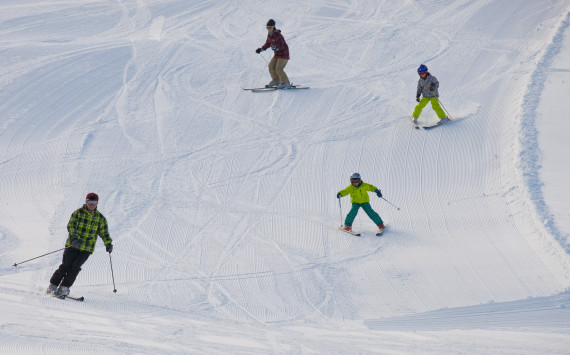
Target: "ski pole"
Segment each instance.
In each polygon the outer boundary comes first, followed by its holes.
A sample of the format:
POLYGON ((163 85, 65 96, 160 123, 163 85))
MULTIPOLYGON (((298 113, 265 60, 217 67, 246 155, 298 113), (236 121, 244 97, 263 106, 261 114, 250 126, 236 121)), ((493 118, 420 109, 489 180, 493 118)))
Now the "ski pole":
POLYGON ((22 264, 30 261, 33 260, 55 253, 68 248, 69 247, 64 247, 64 248, 53 251, 39 256, 34 258, 17 263, 16 263, 12 266, 16 267, 20 264, 22 264))
POLYGON ((113 285, 114 287, 113 292, 115 292, 116 294, 117 290, 115 284, 113 269, 111 255, 111 253, 109 253, 110 263, 111 272, 112 276, 113 285))
POLYGON ((387 200, 383 197, 381 197, 381 198, 392 206, 396 208, 398 209, 396 210, 400 210, 400 208, 396 206, 389 201, 387 200))
POLYGON ((441 107, 443 108, 447 115, 450 121, 451 119, 452 121, 452 117, 451 116, 445 107, 442 103, 441 100, 438 100, 441 107))
POLYGON ((339 207, 340 217, 341 223, 341 227, 343 226, 342 215, 341 199, 340 198, 338 199, 339 203, 339 207))
POLYGON ((266 58, 260 53, 258 54, 263 58, 267 65, 268 64, 269 64, 266 58))

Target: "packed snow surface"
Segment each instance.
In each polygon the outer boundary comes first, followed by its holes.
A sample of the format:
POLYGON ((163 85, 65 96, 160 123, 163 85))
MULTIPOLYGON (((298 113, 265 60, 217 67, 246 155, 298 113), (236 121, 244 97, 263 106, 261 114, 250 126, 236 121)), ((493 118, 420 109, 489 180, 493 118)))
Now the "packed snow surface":
MULTIPOLYGON (((565 354, 570 350, 570 203, 566 99, 570 82, 570 1, 521 0, 391 1, 371 0, 265 1, 123 0, 2 0, 0 10, 0 354, 142 353, 147 354, 206 353, 266 354, 355 353, 432 353, 565 354), (85 296, 84 303, 45 296, 50 277, 61 261, 62 251, 13 265, 64 247, 69 217, 91 191, 100 194, 99 210, 107 217, 115 249, 107 255, 101 240, 71 289, 72 296, 85 296), (454 120, 432 130, 413 130, 409 118, 416 103, 417 66, 423 63, 440 80, 440 101, 454 120), (254 53, 266 39, 265 23, 274 17, 289 46, 292 57, 285 69, 292 82, 311 89, 254 93, 240 89, 263 86, 270 80, 266 67, 272 51, 254 53), (335 199, 354 171, 382 190, 385 201, 370 193, 372 206, 391 227, 379 238, 372 222, 361 210, 353 226, 359 238, 337 230, 351 206, 348 198, 335 199)), ((421 125, 435 124, 436 115, 428 104, 420 118, 421 125)))

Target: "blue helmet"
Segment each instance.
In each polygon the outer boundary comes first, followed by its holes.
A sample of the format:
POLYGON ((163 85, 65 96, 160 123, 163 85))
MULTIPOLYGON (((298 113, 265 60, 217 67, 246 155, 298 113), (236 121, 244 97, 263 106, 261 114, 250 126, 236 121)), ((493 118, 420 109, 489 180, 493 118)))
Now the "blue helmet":
POLYGON ((418 67, 417 71, 418 73, 421 72, 427 72, 428 70, 427 66, 423 64, 422 64, 418 67))
POLYGON ((359 173, 353 173, 350 177, 351 182, 353 180, 361 180, 361 177, 359 173))

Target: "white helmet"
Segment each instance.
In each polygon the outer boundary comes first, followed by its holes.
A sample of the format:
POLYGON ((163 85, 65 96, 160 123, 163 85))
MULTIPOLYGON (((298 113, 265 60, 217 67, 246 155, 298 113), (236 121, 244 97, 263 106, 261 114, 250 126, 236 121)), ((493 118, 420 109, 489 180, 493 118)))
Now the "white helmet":
POLYGON ((350 177, 351 182, 353 180, 361 180, 361 177, 359 173, 353 173, 350 177))

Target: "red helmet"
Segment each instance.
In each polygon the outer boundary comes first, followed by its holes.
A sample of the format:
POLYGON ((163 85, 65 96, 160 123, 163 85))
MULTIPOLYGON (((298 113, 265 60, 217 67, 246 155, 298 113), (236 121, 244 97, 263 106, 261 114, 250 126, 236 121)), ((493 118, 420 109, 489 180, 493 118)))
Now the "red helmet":
POLYGON ((92 192, 90 193, 88 193, 86 197, 86 200, 97 201, 98 201, 99 198, 97 194, 92 192))

